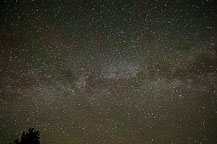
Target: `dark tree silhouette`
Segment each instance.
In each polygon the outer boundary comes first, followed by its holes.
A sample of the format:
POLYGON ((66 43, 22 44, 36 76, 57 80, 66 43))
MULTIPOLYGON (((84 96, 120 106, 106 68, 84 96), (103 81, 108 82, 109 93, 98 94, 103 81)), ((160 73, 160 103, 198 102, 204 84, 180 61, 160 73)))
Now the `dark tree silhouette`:
POLYGON ((39 131, 34 131, 34 128, 31 128, 27 131, 29 132, 26 132, 24 131, 21 137, 21 138, 20 142, 17 138, 13 143, 9 143, 12 144, 40 144, 40 140, 39 142, 40 136, 39 138, 40 134, 39 131))

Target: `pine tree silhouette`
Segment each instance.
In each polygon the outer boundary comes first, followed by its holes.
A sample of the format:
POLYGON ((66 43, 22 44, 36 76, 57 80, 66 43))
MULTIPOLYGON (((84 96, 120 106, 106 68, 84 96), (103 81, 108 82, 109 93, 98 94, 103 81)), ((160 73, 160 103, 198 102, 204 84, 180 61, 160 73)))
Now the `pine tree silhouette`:
POLYGON ((9 143, 12 144, 40 144, 40 140, 39 142, 40 136, 39 138, 40 134, 39 131, 34 131, 34 128, 30 128, 27 133, 26 131, 25 133, 25 130, 22 134, 20 142, 17 138, 13 143, 9 143))

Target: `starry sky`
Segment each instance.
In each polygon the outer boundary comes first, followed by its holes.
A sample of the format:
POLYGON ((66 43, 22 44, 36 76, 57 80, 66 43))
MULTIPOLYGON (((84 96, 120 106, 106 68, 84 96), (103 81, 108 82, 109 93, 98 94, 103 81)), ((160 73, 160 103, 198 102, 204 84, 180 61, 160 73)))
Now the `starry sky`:
POLYGON ((41 142, 47 144, 51 143, 58 144, 213 144, 217 143, 217 9, 215 0, 70 0, 1 0, 0 5, 0 144, 7 144, 20 136, 23 130, 33 127, 41 132, 41 142))

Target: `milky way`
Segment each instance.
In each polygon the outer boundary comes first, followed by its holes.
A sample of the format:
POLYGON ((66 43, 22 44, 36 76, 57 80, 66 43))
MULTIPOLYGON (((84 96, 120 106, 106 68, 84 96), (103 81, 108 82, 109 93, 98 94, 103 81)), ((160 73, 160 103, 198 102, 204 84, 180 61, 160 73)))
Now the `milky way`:
POLYGON ((0 4, 0 110, 0 144, 9 143, 20 136, 23 130, 33 127, 40 131, 41 142, 47 144, 51 143, 60 144, 143 144, 161 144, 165 143, 182 144, 217 144, 217 22, 217 9, 215 0, 185 0, 168 1, 146 0, 96 0, 92 1, 86 0, 71 1, 41 0, 37 1, 3 0, 0 4))

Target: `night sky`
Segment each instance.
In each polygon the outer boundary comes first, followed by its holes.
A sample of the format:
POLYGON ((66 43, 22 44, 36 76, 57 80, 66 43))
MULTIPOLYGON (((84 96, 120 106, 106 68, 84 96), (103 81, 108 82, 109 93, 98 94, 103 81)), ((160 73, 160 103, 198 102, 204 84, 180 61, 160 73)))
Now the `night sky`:
POLYGON ((0 144, 7 144, 20 136, 23 130, 33 127, 40 131, 41 142, 47 144, 189 144, 217 144, 217 5, 216 0, 73 0, 0 0, 0 144))

